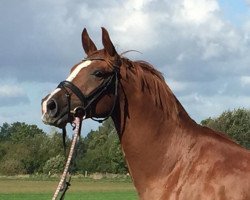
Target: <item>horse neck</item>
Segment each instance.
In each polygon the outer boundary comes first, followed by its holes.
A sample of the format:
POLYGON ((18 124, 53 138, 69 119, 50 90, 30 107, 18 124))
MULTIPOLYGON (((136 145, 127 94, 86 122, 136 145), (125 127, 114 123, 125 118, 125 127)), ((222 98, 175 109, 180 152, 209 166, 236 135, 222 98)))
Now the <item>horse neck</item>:
POLYGON ((137 188, 144 187, 146 183, 153 179, 161 177, 161 171, 163 168, 166 173, 167 169, 171 170, 172 165, 176 162, 181 149, 175 149, 173 144, 177 144, 181 139, 183 131, 180 131, 193 122, 179 102, 168 88, 164 91, 169 93, 161 96, 167 97, 170 99, 165 99, 168 103, 164 105, 166 107, 157 106, 150 90, 142 91, 140 85, 135 77, 129 80, 125 78, 121 80, 121 85, 119 91, 119 99, 118 108, 112 117, 118 133, 120 137, 121 143, 130 172, 137 188), (178 132, 181 134, 174 134, 178 132))

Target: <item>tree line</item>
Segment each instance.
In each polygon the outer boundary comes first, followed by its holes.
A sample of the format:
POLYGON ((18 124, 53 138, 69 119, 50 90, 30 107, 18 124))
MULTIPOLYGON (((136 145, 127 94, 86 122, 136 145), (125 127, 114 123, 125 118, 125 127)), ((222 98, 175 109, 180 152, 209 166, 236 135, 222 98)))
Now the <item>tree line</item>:
MULTIPOLYGON (((65 157, 62 139, 62 134, 55 129, 50 133, 46 133, 35 125, 31 125, 19 122, 16 122, 11 124, 3 123, 0 127, 0 175, 34 174, 57 174, 62 172, 65 162, 65 157)), ((121 173, 127 173, 127 168, 121 152, 118 138, 111 120, 109 119, 100 126, 98 130, 89 132, 86 137, 81 137, 77 147, 77 156, 72 169, 73 173, 85 173, 86 170, 90 173, 96 172, 121 173)), ((69 151, 71 140, 67 135, 66 141, 67 151, 69 151)))
MULTIPOLYGON (((65 159, 61 133, 60 133, 55 129, 49 133, 46 133, 35 125, 18 122, 10 124, 4 122, 0 128, 0 175, 33 174, 57 174, 62 172, 64 165, 65 159)), ((90 131, 86 137, 81 137, 80 141, 77 148, 77 157, 72 169, 74 173, 83 173, 87 171, 90 173, 98 172, 119 173, 127 173, 128 170, 121 151, 119 140, 112 122, 110 119, 102 124, 96 131, 90 131)), ((242 109, 238 109, 236 110, 223 112, 219 117, 206 119, 201 121, 201 124, 222 132, 227 134, 238 143, 246 148, 250 149, 250 110, 242 109)), ((68 148, 70 145, 71 139, 67 136, 66 142, 68 148)))
POLYGON ((250 149, 250 110, 249 110, 241 108, 240 109, 236 109, 232 111, 224 111, 220 116, 215 118, 211 118, 211 117, 201 121, 201 124, 208 127, 221 132, 225 133, 232 139, 237 143, 244 147, 248 149, 250 149))

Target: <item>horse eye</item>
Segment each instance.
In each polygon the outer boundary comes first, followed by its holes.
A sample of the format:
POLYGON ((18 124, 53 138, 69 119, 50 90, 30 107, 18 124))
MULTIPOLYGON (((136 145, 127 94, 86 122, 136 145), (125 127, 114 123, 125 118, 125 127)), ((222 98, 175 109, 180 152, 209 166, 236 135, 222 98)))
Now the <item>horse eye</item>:
POLYGON ((95 71, 93 74, 94 76, 99 77, 103 77, 105 74, 105 72, 101 71, 95 71))

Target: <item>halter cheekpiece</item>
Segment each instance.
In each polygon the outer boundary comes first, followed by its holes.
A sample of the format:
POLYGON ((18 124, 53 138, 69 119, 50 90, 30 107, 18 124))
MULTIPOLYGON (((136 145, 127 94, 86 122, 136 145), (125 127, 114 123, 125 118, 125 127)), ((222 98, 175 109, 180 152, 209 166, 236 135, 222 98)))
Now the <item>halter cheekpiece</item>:
MULTIPOLYGON (((109 78, 104 79, 104 81, 88 95, 83 94, 81 90, 75 85, 71 82, 66 80, 60 82, 57 88, 61 88, 65 93, 67 99, 68 115, 69 118, 72 113, 75 117, 79 114, 83 116, 86 116, 90 114, 92 105, 100 96, 102 94, 108 89, 112 89, 112 85, 113 86, 114 102, 111 111, 102 119, 96 119, 92 117, 90 118, 101 123, 102 122, 109 118, 113 112, 115 107, 118 94, 118 87, 119 71, 119 67, 115 65, 112 65, 113 69, 108 77, 109 78), (71 90, 72 93, 76 95, 81 102, 81 106, 79 106, 71 110, 71 95, 67 89, 71 90)), ((86 59, 82 61, 84 61, 91 60, 89 61, 96 60, 100 60, 105 61, 105 59, 101 58, 94 58, 92 59, 86 59)))

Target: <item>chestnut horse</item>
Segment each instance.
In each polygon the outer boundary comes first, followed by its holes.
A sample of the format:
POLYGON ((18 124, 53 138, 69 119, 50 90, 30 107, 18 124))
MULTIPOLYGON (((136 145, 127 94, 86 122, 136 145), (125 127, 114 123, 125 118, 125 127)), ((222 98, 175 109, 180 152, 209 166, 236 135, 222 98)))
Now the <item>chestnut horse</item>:
POLYGON ((145 200, 229 200, 250 200, 250 152, 228 139, 225 135, 199 125, 192 120, 165 82, 163 76, 151 65, 143 61, 132 61, 118 54, 110 39, 108 32, 102 27, 102 40, 104 49, 98 50, 84 28, 82 35, 82 42, 87 58, 75 65, 67 79, 59 84, 58 88, 42 100, 42 119, 45 123, 59 127, 63 127, 73 119, 74 111, 79 108, 85 113, 86 118, 106 118, 111 116, 115 125, 129 170, 140 199, 145 200))

